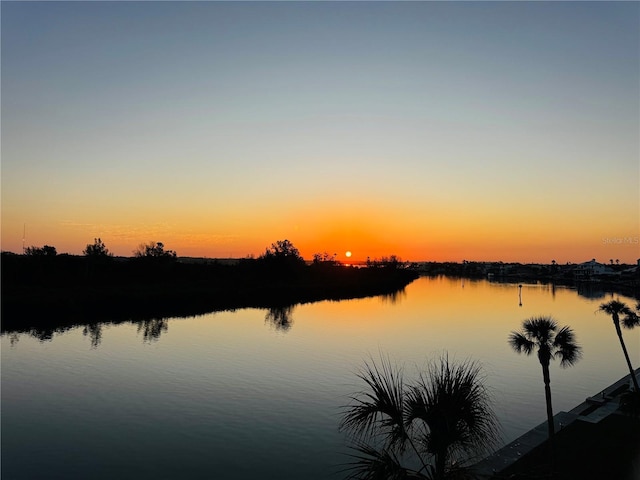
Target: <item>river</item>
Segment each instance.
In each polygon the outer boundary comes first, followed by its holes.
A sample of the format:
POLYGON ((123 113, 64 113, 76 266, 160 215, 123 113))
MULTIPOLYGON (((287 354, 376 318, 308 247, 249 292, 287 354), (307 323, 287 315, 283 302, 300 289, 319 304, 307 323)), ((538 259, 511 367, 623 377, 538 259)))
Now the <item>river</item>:
MULTIPOLYGON (((2 479, 231 479, 341 479, 349 450, 343 434, 337 430, 342 409, 349 401, 349 395, 363 388, 355 374, 366 360, 386 355, 410 377, 428 361, 448 351, 450 358, 478 360, 483 366, 506 443, 546 420, 541 369, 536 357, 517 355, 507 344, 508 334, 530 316, 551 315, 562 325, 572 326, 584 351, 584 358, 569 370, 552 364, 551 376, 554 411, 568 410, 628 373, 611 320, 597 311, 599 304, 616 297, 632 306, 636 301, 620 295, 578 294, 575 289, 529 284, 519 285, 457 279, 422 277, 396 296, 299 305, 288 311, 242 310, 138 323, 102 324, 92 328, 77 327, 41 340, 29 334, 2 334, 2 479)), ((640 366, 640 329, 623 331, 634 367, 640 366)))

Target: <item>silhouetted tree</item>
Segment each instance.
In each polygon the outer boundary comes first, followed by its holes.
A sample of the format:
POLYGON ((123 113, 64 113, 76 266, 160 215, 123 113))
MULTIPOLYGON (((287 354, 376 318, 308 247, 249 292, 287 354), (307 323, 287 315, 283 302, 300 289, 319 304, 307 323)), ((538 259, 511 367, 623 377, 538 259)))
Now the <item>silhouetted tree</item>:
POLYGON ((289 240, 285 239, 274 243, 268 248, 264 251, 266 252, 260 258, 283 258, 292 259, 296 261, 304 261, 299 252, 299 251, 289 240))
POLYGON ((34 246, 27 247, 24 252, 25 255, 30 256, 37 256, 52 257, 57 255, 57 251, 55 247, 47 245, 45 245, 41 248, 34 246))
POLYGON ((140 244, 137 249, 133 251, 134 256, 138 258, 156 258, 175 259, 177 256, 176 252, 172 250, 165 250, 163 242, 150 242, 146 244, 140 244))
POLYGON ((567 367, 576 363, 581 358, 581 347, 575 342, 575 335, 572 329, 566 325, 559 329, 557 323, 550 317, 540 316, 524 320, 521 332, 510 332, 509 343, 516 352, 529 355, 537 350, 537 356, 542 367, 544 383, 549 437, 553 437, 554 431, 553 413, 551 397, 549 365, 551 360, 559 358, 561 367, 567 367))
POLYGON ((83 254, 88 257, 97 257, 102 258, 111 257, 114 255, 108 251, 105 245, 100 238, 94 238, 94 244, 87 244, 85 249, 83 250, 83 254))
POLYGON ((320 253, 315 253, 313 256, 313 264, 335 264, 336 262, 336 254, 332 255, 325 251, 326 252, 320 253))
POLYGON ((640 311, 640 302, 637 306, 638 313, 635 312, 623 302, 616 300, 612 300, 606 303, 602 303, 599 307, 599 311, 603 312, 611 316, 615 328, 630 374, 636 392, 640 392, 640 389, 629 356, 622 334, 620 325, 622 324, 625 328, 630 329, 640 325, 640 318, 638 314, 640 311))
POLYGON ((420 374, 418 381, 412 385, 405 384, 402 370, 393 368, 388 360, 383 358, 379 366, 372 362, 359 375, 368 388, 352 397, 353 401, 343 416, 340 427, 351 434, 357 453, 350 465, 350 478, 365 479, 385 479, 418 478, 440 480, 453 477, 463 471, 466 463, 476 455, 487 453, 498 440, 498 423, 482 380, 481 369, 477 363, 468 361, 458 364, 451 362, 446 354, 430 364, 426 372, 420 374))
POLYGON ((406 267, 407 263, 402 261, 401 258, 395 255, 388 256, 384 256, 379 259, 376 258, 372 260, 368 257, 366 265, 369 267, 379 268, 384 267, 390 269, 397 269, 406 267))
POLYGON ((274 243, 257 259, 259 265, 263 265, 272 273, 279 275, 288 275, 292 273, 297 272, 306 265, 298 250, 290 241, 285 239, 274 243))

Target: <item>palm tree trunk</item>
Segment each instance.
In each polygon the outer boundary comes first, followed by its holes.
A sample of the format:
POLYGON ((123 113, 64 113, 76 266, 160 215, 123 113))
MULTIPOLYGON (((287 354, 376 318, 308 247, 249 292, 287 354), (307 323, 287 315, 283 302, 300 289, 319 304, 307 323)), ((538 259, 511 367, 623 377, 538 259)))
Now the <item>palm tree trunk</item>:
POLYGON ((620 326, 619 321, 617 323, 614 319, 614 323, 619 340, 627 363, 632 381, 636 392, 640 392, 640 388, 633 369, 623 338, 622 333, 620 326))
POLYGON ((552 405, 550 383, 549 364, 542 364, 543 378, 545 386, 545 393, 547 416, 549 438, 553 437, 554 433, 554 425, 552 405))
POLYGON ((444 480, 446 477, 446 457, 447 457, 446 453, 437 453, 434 458, 435 468, 435 479, 440 480, 444 480))

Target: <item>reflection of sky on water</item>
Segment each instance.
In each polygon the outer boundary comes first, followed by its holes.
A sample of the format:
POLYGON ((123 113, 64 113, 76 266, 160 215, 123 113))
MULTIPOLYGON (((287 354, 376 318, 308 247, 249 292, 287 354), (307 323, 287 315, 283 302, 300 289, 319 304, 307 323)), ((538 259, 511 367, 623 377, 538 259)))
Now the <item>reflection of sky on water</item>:
MULTIPOLYGON (((344 459, 345 443, 337 431, 340 409, 348 400, 348 395, 360 388, 354 374, 366 359, 381 351, 405 366, 407 376, 412 377, 416 366, 445 350, 457 358, 471 357, 483 362, 507 441, 545 420, 542 374, 536 358, 514 354, 506 343, 507 334, 529 316, 550 314, 574 329, 585 356, 574 368, 563 370, 552 364, 551 383, 555 411, 567 410, 624 375, 626 366, 609 317, 594 312, 605 298, 590 299, 566 288, 523 284, 520 307, 517 284, 492 284, 482 281, 422 278, 407 287, 405 294, 393 300, 378 298, 300 305, 285 313, 248 309, 189 318, 73 329, 42 342, 26 335, 2 337, 3 474, 16 473, 15 478, 39 478, 43 472, 59 472, 59 478, 114 478, 126 471, 137 478, 208 478, 216 474, 229 478, 325 478, 344 459), (284 330, 265 320, 290 321, 284 330)), ((632 361, 639 362, 640 331, 624 331, 632 361)), ((620 298, 633 306, 632 299, 620 298)))

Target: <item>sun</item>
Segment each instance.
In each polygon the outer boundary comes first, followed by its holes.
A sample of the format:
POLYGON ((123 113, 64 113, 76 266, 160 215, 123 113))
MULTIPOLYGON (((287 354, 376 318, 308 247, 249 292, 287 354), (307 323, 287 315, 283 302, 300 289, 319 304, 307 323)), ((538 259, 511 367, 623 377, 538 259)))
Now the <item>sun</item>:
POLYGON ((352 256, 352 252, 350 251, 346 251, 345 254, 346 257, 349 258, 352 256))

